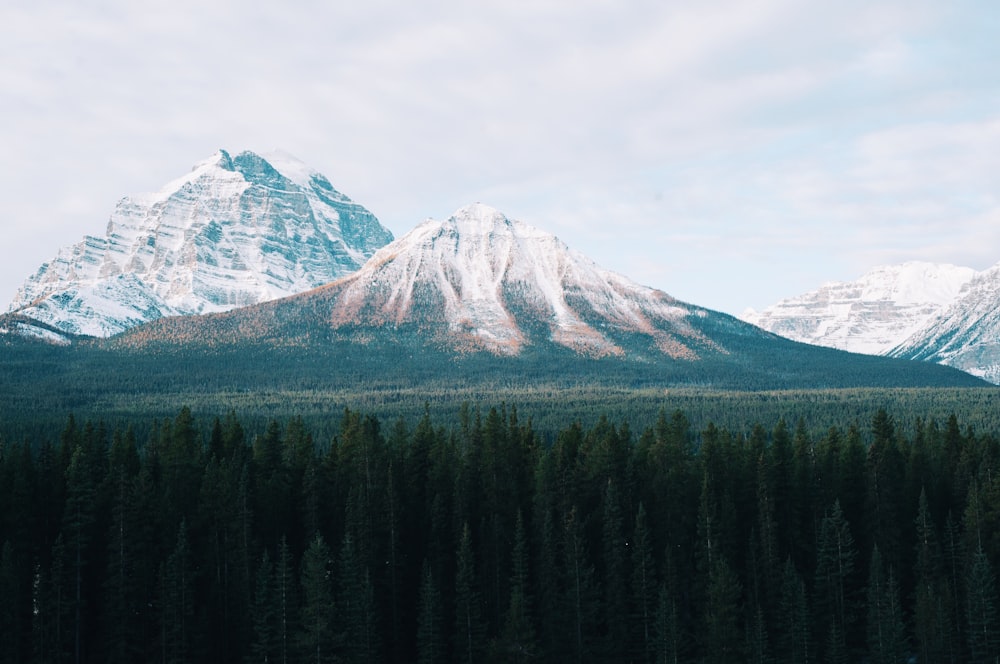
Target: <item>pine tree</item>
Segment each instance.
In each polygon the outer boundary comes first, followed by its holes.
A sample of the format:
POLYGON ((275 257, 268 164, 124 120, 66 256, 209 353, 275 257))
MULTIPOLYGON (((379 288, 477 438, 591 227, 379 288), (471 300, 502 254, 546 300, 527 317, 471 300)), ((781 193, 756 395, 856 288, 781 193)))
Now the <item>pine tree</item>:
POLYGON ((971 558, 967 576, 967 618, 968 628, 967 637, 970 654, 973 662, 994 662, 1000 655, 1000 636, 998 624, 995 578, 987 557, 980 544, 971 558))
POLYGON ((351 533, 347 532, 344 537, 340 553, 339 568, 339 628, 344 631, 344 640, 343 657, 351 662, 370 662, 379 660, 378 635, 374 603, 374 594, 367 566, 361 561, 351 533))
POLYGON ((332 661, 335 653, 337 639, 335 632, 334 614, 335 608, 333 596, 330 567, 331 563, 329 550, 321 535, 317 534, 312 540, 303 557, 301 575, 302 606, 298 648, 302 661, 317 664, 332 661))
POLYGON ((455 630, 454 653, 456 661, 472 664, 482 661, 486 647, 485 627, 482 622, 482 610, 469 527, 465 523, 457 553, 457 566, 455 582, 455 630))
POLYGON ((676 598, 670 592, 668 586, 664 583, 660 587, 655 618, 655 661, 659 664, 679 664, 682 660, 680 617, 676 598))
POLYGON ((636 661, 651 663, 655 655, 655 618, 658 596, 655 565, 644 505, 640 502, 636 513, 631 550, 631 558, 630 562, 632 574, 631 584, 632 611, 631 611, 633 630, 631 641, 633 645, 632 654, 636 661))
POLYGON ((846 656, 855 617, 854 580, 856 552, 849 525, 842 512, 838 501, 821 523, 818 543, 815 588, 815 607, 818 626, 829 625, 829 629, 820 629, 829 635, 827 642, 827 661, 834 652, 837 657, 846 656), (841 639, 841 643, 835 643, 830 639, 841 639))
POLYGON ((562 567, 564 575, 565 603, 564 609, 569 628, 567 632, 570 640, 569 646, 573 661, 582 662, 592 653, 599 608, 600 589, 595 576, 595 570, 588 553, 582 525, 579 520, 576 509, 572 508, 566 518, 563 533, 563 556, 562 567))
POLYGON ((898 585, 891 566, 887 576, 883 569, 881 554, 876 546, 871 557, 868 590, 868 605, 867 638, 869 656, 873 664, 898 664, 905 661, 909 651, 906 638, 898 585))
POLYGON ((528 573, 528 542, 521 513, 519 511, 515 527, 514 549, 512 556, 512 569, 510 581, 510 596, 500 642, 498 654, 508 662, 525 662, 537 655, 536 649, 532 601, 528 573))
POLYGON ((740 623, 740 599, 742 591, 739 580, 723 556, 717 555, 713 560, 709 581, 706 611, 703 618, 706 629, 706 661, 715 664, 734 663, 744 661, 744 654, 739 646, 743 641, 740 623))
POLYGON ((930 512, 926 491, 921 490, 917 516, 915 523, 917 536, 913 620, 918 659, 923 662, 957 662, 957 653, 951 653, 949 646, 951 640, 953 612, 948 606, 950 598, 944 578, 942 566, 942 556, 936 532, 930 512))
MULTIPOLYGON (((292 557, 286 537, 282 536, 277 552, 274 575, 274 592, 276 631, 276 663, 287 664, 295 659, 293 655, 294 645, 293 641, 298 629, 298 596, 292 557)), ((317 533, 311 542, 319 541, 319 548, 323 546, 322 540, 317 533)), ((316 550, 315 557, 320 557, 322 550, 316 550)), ((320 583, 318 590, 323 591, 320 583)))
POLYGON ((778 628, 777 651, 779 661, 806 664, 815 661, 815 657, 809 622, 809 612, 804 582, 796 570, 790 557, 785 562, 782 578, 777 624, 778 628))
POLYGON ((608 657, 627 652, 629 643, 628 624, 628 611, 626 601, 626 542, 623 532, 622 520, 617 490, 613 480, 608 480, 605 490, 603 503, 602 536, 603 550, 604 622, 607 628, 605 643, 605 652, 608 657))
POLYGON ((430 566, 425 558, 422 569, 420 590, 418 598, 417 623, 417 655, 419 664, 443 664, 447 659, 447 650, 444 633, 442 600, 430 566))
POLYGON ((194 572, 186 522, 182 521, 173 550, 163 566, 162 581, 162 648, 166 662, 181 664, 191 660, 192 633, 194 626, 194 572))
POLYGON ((257 572, 251 609, 252 631, 252 639, 246 659, 246 663, 257 662, 272 662, 279 661, 278 656, 277 619, 274 586, 274 566, 267 551, 265 549, 257 572))

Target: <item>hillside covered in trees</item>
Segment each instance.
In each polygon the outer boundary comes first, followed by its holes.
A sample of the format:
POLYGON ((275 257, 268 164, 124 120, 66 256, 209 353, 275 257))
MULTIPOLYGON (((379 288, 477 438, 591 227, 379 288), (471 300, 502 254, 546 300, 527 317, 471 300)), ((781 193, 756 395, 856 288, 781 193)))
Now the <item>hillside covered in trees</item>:
POLYGON ((323 662, 332 661, 811 662, 992 661, 1000 652, 995 570, 1000 558, 1000 439, 976 432, 955 418, 899 423, 884 409, 862 425, 847 421, 818 435, 785 420, 732 431, 709 422, 696 431, 682 411, 665 412, 643 432, 602 418, 588 428, 568 420, 551 441, 543 439, 513 406, 482 409, 465 405, 452 417, 388 422, 345 409, 335 438, 318 441, 299 417, 247 429, 235 415, 197 421, 186 407, 168 419, 111 429, 99 422, 67 419, 58 440, 3 441, 0 447, 0 662, 323 662))

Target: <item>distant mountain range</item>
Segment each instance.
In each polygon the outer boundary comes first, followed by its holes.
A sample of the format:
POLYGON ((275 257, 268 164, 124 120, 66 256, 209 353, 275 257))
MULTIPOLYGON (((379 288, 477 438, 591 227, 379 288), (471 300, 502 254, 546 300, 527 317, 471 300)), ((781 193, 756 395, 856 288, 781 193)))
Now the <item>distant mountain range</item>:
MULTIPOLYGON (((22 285, 9 309, 66 333, 105 337, 160 317, 223 311, 308 290, 356 271, 377 249, 392 240, 392 235, 370 212, 334 189, 326 178, 292 157, 277 152, 263 157, 247 151, 233 157, 222 150, 155 193, 123 197, 111 215, 104 237, 89 236, 58 253, 22 285)), ((51 330, 22 324, 21 330, 51 339, 51 330)))
MULTIPOLYGON (((75 371, 99 374, 115 367, 107 380, 124 381, 128 372, 145 368, 129 380, 137 390, 150 377, 173 390, 184 384, 243 390, 260 380, 272 385, 318 385, 377 380, 396 386, 481 381, 710 387, 726 389, 770 389, 824 387, 981 385, 968 374, 928 363, 848 353, 792 341, 736 318, 687 303, 602 268, 555 237, 480 203, 466 206, 444 221, 427 220, 397 241, 367 210, 338 193, 326 178, 289 156, 220 152, 156 194, 124 198, 113 213, 104 238, 91 237, 63 251, 25 283, 7 315, 0 317, 0 344, 26 352, 18 366, 49 367, 57 383, 87 384, 75 371), (71 346, 59 362, 43 352, 53 342, 71 346)), ((916 327, 973 276, 962 270, 913 266, 873 282, 897 284, 868 319, 887 338, 900 325, 893 313, 908 312, 908 329, 916 327), (936 275, 938 287, 927 291, 928 275, 936 275)), ((849 300, 847 293, 826 294, 819 301, 849 300)))
POLYGON ((953 265, 911 262, 898 265, 878 267, 852 282, 830 282, 813 291, 785 299, 759 312, 748 310, 741 318, 765 329, 794 340, 855 352, 937 362, 955 367, 994 383, 1000 383, 1000 264, 981 272, 953 265))
POLYGON ((312 353, 333 375, 350 373, 411 384, 423 380, 467 383, 507 376, 514 382, 545 381, 756 389, 863 386, 973 385, 980 382, 968 375, 936 365, 853 354, 792 342, 725 314, 692 305, 608 271, 554 237, 479 203, 462 208, 445 221, 429 220, 378 251, 358 272, 299 295, 216 314, 159 319, 108 340, 101 346, 127 353, 174 353, 200 348, 213 355, 239 349, 299 355, 312 353))

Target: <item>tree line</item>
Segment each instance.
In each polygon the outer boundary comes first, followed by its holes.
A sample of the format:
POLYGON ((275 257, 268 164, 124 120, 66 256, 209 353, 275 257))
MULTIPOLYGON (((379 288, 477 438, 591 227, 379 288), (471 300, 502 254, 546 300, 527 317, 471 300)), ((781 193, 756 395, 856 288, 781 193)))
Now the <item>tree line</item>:
POLYGON ((318 442, 298 416, 249 433, 234 413, 200 423, 187 408, 142 430, 67 419, 59 439, 0 443, 0 662, 533 662, 907 662, 987 662, 1000 657, 995 571, 1000 551, 1000 443, 993 435, 977 433, 952 416, 943 422, 917 420, 906 430, 882 409, 867 423, 847 422, 816 436, 801 421, 732 431, 709 423, 696 432, 682 411, 665 412, 641 433, 603 417, 589 428, 570 421, 548 442, 511 406, 481 409, 465 403, 454 417, 383 423, 373 416, 345 409, 335 438, 318 442))

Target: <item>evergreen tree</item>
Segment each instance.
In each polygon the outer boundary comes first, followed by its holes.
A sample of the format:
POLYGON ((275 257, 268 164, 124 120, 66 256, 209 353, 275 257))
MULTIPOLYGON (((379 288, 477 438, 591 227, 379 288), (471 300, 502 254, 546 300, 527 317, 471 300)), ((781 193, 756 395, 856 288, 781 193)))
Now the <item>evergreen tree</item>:
POLYGON ((624 534, 617 490, 613 480, 609 480, 605 488, 603 504, 602 534, 603 552, 604 621, 607 631, 605 637, 605 653, 608 658, 615 659, 628 650, 629 637, 628 630, 628 611, 626 601, 626 542, 624 534))
POLYGON ((165 662, 181 664, 192 660, 192 649, 195 601, 194 592, 194 572, 186 522, 182 521, 178 533, 174 549, 164 564, 161 583, 162 591, 161 612, 162 650, 165 662))
MULTIPOLYGON (((275 562, 275 573, 274 594, 276 629, 276 663, 287 664, 295 659, 293 655, 294 647, 294 640, 298 627, 298 596, 292 557, 286 538, 282 536, 279 545, 275 562)), ((314 551, 312 574, 318 574, 318 558, 322 556, 324 543, 318 532, 311 541, 316 547, 314 551)), ((323 584, 317 582, 315 586, 320 595, 319 601, 322 600, 323 584)), ((322 625, 319 625, 318 630, 322 631, 322 625)))
POLYGON ((469 527, 465 523, 457 553, 457 568, 455 582, 455 616, 454 651, 455 661, 472 664, 482 661, 484 655, 486 642, 485 627, 482 622, 482 610, 469 527))
POLYGON ((986 555, 980 545, 971 558, 967 578, 967 617, 968 627, 967 638, 972 662, 994 662, 1000 655, 1000 633, 998 633, 996 588, 994 575, 986 555))
POLYGON ((678 664, 683 661, 681 643, 680 617, 676 598, 670 593, 666 584, 662 584, 660 589, 655 617, 655 662, 665 664, 678 664))
POLYGON ((277 622, 274 583, 274 566, 267 551, 265 550, 258 568, 251 610, 252 628, 252 639, 246 659, 247 663, 256 662, 273 662, 280 661, 278 656, 279 652, 277 633, 277 622))
POLYGON ((301 588, 302 598, 301 621, 298 644, 301 661, 317 664, 333 661, 338 639, 335 630, 334 615, 335 607, 334 603, 330 567, 331 563, 329 550, 321 535, 317 534, 310 543, 303 557, 301 575, 301 588))
POLYGON ((498 655, 511 662, 525 662, 537 655, 535 639, 534 621, 528 573, 528 544, 522 516, 519 511, 515 527, 515 535, 510 584, 510 596, 498 651, 498 655))
POLYGON ((419 664, 442 664, 447 661, 447 648, 444 632, 443 610, 441 598, 430 566, 425 559, 422 570, 420 591, 418 598, 417 623, 417 660, 419 664))
POLYGON ((339 628, 344 631, 343 657, 353 662, 367 662, 378 661, 380 657, 373 588, 367 567, 361 560, 350 532, 345 534, 340 553, 339 568, 339 628))
POLYGON ((596 629, 600 591, 595 578, 595 571, 589 557, 581 523, 574 507, 567 516, 564 527, 562 567, 564 571, 565 605, 564 609, 568 624, 570 655, 573 661, 580 662, 589 660, 594 650, 593 643, 596 629))
POLYGON ((809 624, 809 613, 805 585, 795 568, 790 557, 785 561, 781 585, 781 593, 777 623, 777 652, 779 661, 806 664, 815 661, 814 649, 812 645, 811 632, 809 624))
POLYGON ((847 655, 855 619, 855 568, 856 552, 849 525, 842 512, 838 501, 821 523, 817 554, 814 606, 820 633, 826 632, 829 636, 827 640, 827 661, 847 655), (841 639, 839 643, 833 639, 841 639))
POLYGON ((870 560, 870 570, 868 588, 868 621, 867 638, 869 656, 873 664, 898 664, 907 660, 909 650, 906 638, 898 585, 890 566, 887 576, 883 568, 881 555, 876 545, 870 560))
POLYGON ((713 559, 709 583, 706 610, 704 617, 707 638, 706 647, 706 661, 715 664, 735 663, 745 661, 740 645, 743 641, 739 617, 741 612, 740 599, 742 591, 739 580, 723 556, 719 555, 713 559))
POLYGON ((913 617, 914 632, 919 662, 958 662, 958 654, 951 649, 953 612, 948 605, 952 599, 944 579, 940 546, 930 512, 926 491, 920 491, 918 513, 915 522, 917 536, 913 617))
POLYGON ((631 613, 632 633, 632 654, 636 661, 651 663, 655 655, 655 618, 658 596, 655 565, 650 534, 648 530, 644 505, 640 501, 636 515, 632 541, 630 566, 632 572, 631 587, 632 609, 631 613))

